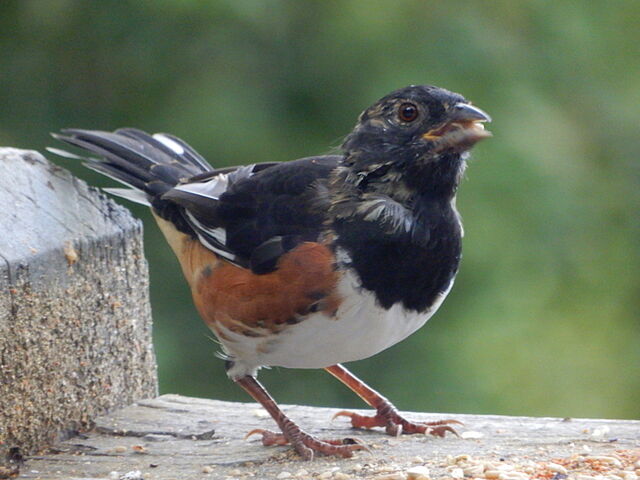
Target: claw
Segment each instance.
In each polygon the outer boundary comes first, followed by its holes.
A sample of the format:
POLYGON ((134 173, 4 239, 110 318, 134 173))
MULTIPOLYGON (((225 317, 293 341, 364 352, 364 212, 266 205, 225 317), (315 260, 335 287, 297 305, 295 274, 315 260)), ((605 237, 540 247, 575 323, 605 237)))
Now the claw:
POLYGON ((447 432, 451 433, 458 437, 460 437, 456 430, 451 427, 447 425, 442 426, 434 427, 427 426, 424 432, 424 435, 428 435, 437 436, 443 438, 447 432))
POLYGON ((431 426, 447 425, 454 424, 460 425, 464 425, 464 423, 460 421, 453 419, 443 419, 445 420, 441 420, 430 422, 418 422, 420 423, 431 426))
MULTIPOLYGON (((338 455, 347 458, 352 456, 355 451, 364 450, 373 455, 371 450, 361 439, 352 437, 341 439, 320 440, 303 432, 300 438, 292 444, 300 454, 307 460, 312 460, 316 451, 328 455, 338 455)), ((258 428, 252 430, 245 435, 245 440, 254 435, 258 434, 262 435, 262 444, 265 446, 284 446, 293 443, 282 433, 278 433, 268 430, 258 428)))
POLYGON ((267 430, 261 429, 253 429, 245 435, 244 440, 246 440, 253 435, 258 434, 263 434, 268 431, 267 430))
POLYGON ((355 413, 344 410, 335 413, 331 418, 332 423, 336 418, 343 416, 352 418, 355 414, 355 413))
POLYGON ((442 437, 448 432, 458 436, 457 432, 449 425, 454 424, 462 425, 462 422, 452 419, 441 420, 432 422, 411 422, 406 420, 396 412, 390 412, 386 415, 381 413, 371 416, 365 416, 352 412, 343 410, 333 414, 332 421, 339 417, 350 417, 352 428, 359 428, 370 429, 376 427, 384 427, 387 434, 394 436, 398 436, 404 433, 408 434, 419 433, 442 437))
POLYGON ((349 437, 342 440, 343 444, 344 445, 357 445, 361 447, 363 447, 358 449, 359 450, 363 450, 372 455, 374 454, 370 447, 362 440, 356 437, 349 437))
POLYGON ((387 422, 379 416, 366 416, 360 415, 356 413, 342 410, 338 412, 332 417, 332 421, 339 417, 347 417, 351 419, 351 424, 353 428, 361 428, 370 429, 374 427, 381 426, 387 426, 387 422))
POLYGON ((284 437, 284 435, 268 430, 258 428, 251 431, 245 435, 244 439, 246 440, 253 435, 258 434, 262 434, 262 444, 265 446, 274 446, 272 445, 283 446, 289 444, 289 440, 284 437))
POLYGON ((277 433, 259 428, 251 430, 245 437, 245 440, 256 434, 262 435, 262 443, 266 446, 291 444, 296 451, 305 459, 312 460, 317 452, 324 455, 334 455, 346 458, 353 456, 353 452, 361 450, 371 451, 359 439, 349 438, 341 440, 330 440, 326 441, 318 439, 300 429, 293 421, 288 418, 260 383, 253 376, 247 375, 234 380, 256 400, 262 404, 276 422, 282 433, 277 433))

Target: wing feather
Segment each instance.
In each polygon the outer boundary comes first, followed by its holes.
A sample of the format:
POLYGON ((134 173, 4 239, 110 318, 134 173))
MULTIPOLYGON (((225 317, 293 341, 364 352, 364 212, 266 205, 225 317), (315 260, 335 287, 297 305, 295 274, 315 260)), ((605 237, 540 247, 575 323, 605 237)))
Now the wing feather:
POLYGON ((180 205, 184 210, 185 219, 205 246, 232 263, 252 269, 256 273, 267 273, 275 269, 280 256, 303 241, 317 241, 322 229, 326 210, 319 197, 326 195, 326 188, 315 188, 324 185, 341 157, 337 156, 321 157, 312 157, 281 164, 258 164, 215 171, 206 176, 181 183, 163 195, 162 199, 180 205))

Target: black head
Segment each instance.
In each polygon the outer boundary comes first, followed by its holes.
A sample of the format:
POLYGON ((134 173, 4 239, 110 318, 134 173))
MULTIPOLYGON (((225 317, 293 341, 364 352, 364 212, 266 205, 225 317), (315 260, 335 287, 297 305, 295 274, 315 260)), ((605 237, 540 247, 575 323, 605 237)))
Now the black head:
POLYGON ((362 113, 353 131, 347 138, 342 147, 345 153, 345 166, 349 166, 359 176, 383 169, 401 170, 420 179, 446 182, 448 176, 454 184, 464 166, 464 153, 480 140, 492 135, 484 129, 483 122, 490 122, 490 117, 481 110, 473 106, 461 95, 433 86, 409 86, 388 94, 362 113))
POLYGON ((402 149, 409 149, 412 153, 435 154, 466 151, 478 141, 489 136, 489 132, 485 131, 482 122, 491 121, 489 116, 481 110, 473 106, 461 95, 433 86, 410 86, 395 91, 382 98, 362 113, 356 126, 343 145, 343 149, 348 153, 356 153, 357 151, 387 153, 402 149))

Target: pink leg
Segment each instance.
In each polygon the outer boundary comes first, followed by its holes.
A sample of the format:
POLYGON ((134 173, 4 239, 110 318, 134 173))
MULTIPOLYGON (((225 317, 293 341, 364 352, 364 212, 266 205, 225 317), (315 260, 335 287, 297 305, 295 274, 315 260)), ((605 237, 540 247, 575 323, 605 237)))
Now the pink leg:
POLYGON ((252 430, 246 437, 256 434, 262 434, 262 441, 265 446, 291 444, 302 457, 309 460, 313 459, 315 451, 325 455, 337 455, 343 457, 351 457, 354 451, 369 449, 354 439, 334 440, 320 440, 303 431, 290 419, 286 416, 266 390, 254 377, 246 376, 234 380, 250 395, 265 408, 276 422, 282 433, 278 433, 267 430, 259 429, 252 430))
POLYGON ((375 416, 364 416, 348 411, 338 412, 334 417, 344 416, 349 417, 354 428, 364 428, 368 429, 379 426, 384 427, 388 434, 396 436, 402 433, 411 434, 415 433, 430 434, 436 436, 444 437, 447 432, 457 435, 457 432, 449 425, 462 423, 453 419, 430 422, 411 422, 402 417, 394 405, 379 393, 372 389, 341 365, 338 364, 324 369, 342 382, 358 395, 366 403, 377 410, 375 416))

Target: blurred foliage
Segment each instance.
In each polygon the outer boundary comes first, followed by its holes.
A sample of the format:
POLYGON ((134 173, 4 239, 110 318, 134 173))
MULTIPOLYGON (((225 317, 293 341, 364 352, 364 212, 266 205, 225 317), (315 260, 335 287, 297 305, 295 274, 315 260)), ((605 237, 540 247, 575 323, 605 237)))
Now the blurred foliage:
MULTIPOLYGON (((639 152, 640 58, 638 54, 640 1, 490 1, 486 2, 368 1, 149 0, 88 2, 77 0, 4 0, 0 5, 0 144, 40 150, 53 143, 47 132, 66 127, 113 129, 123 126, 170 132, 185 139, 217 166, 294 158, 325 152, 339 145, 363 108, 393 89, 413 83, 431 83, 462 93, 493 116, 494 138, 477 146, 457 203, 466 221, 465 254, 456 286, 438 314, 418 334, 377 356, 350 366, 404 409, 479 413, 640 418, 639 229, 640 185, 639 152)), ((249 399, 225 377, 222 362, 213 356, 217 349, 193 308, 176 262, 145 209, 130 207, 145 221, 161 391, 245 401, 249 399)), ((262 372, 261 377, 280 402, 361 407, 357 398, 323 372, 275 369, 262 372)), ((70 161, 55 160, 95 185, 110 184, 70 161)))

